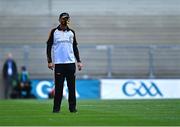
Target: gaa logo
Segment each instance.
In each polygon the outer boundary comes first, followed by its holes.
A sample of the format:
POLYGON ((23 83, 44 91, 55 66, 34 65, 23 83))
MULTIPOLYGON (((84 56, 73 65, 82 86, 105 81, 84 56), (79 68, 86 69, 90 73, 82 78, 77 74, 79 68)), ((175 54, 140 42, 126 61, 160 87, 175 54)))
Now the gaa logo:
POLYGON ((125 95, 128 96, 132 97, 135 96, 139 96, 143 97, 148 96, 154 97, 160 95, 158 96, 163 96, 163 95, 160 90, 155 83, 151 82, 145 83, 141 81, 140 82, 134 81, 127 81, 129 82, 125 82, 122 87, 122 89, 125 95))
POLYGON ((53 88, 53 86, 54 86, 52 82, 48 81, 41 81, 37 84, 36 89, 36 93, 39 98, 45 98, 43 99, 48 98, 48 95, 53 88))
MULTIPOLYGON (((35 93, 38 98, 47 99, 49 96, 49 94, 54 88, 55 87, 53 82, 51 81, 39 81, 36 86, 35 90, 36 92, 35 93)), ((63 98, 64 96, 67 100, 68 98, 68 90, 67 83, 65 80, 64 84, 63 93, 63 98)), ((80 96, 78 92, 77 91, 76 89, 76 98, 79 98, 80 96)))

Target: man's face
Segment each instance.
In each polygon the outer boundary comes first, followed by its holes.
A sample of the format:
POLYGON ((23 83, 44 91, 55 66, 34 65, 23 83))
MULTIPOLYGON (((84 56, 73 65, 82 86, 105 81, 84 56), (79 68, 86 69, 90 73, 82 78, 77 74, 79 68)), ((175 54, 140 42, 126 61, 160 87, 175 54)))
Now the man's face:
POLYGON ((68 17, 62 17, 61 16, 60 21, 61 24, 66 26, 68 21, 69 21, 68 17))

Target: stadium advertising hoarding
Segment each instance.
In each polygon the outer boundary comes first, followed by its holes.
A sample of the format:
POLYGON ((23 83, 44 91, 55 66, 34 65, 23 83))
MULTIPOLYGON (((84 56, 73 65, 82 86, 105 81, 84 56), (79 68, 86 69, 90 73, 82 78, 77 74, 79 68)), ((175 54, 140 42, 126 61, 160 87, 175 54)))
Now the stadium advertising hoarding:
POLYGON ((140 79, 129 79, 125 80, 115 79, 102 79, 101 82, 101 99, 161 99, 176 98, 180 98, 180 91, 179 93, 180 87, 180 80, 170 79, 156 79, 152 80, 140 79))
MULTIPOLYGON (((178 79, 151 79, 153 80, 147 79, 103 79, 99 80, 77 80, 76 83, 76 97, 79 99, 165 99, 176 98, 180 98, 180 91, 179 93, 180 87, 180 80, 178 79)), ((49 94, 54 88, 54 84, 52 80, 32 80, 32 94, 36 96, 37 98, 41 99, 45 99, 49 98, 49 94)), ((66 99, 68 96, 68 90, 66 82, 65 81, 63 95, 66 99)))
MULTIPOLYGON (((76 83, 76 97, 79 99, 99 99, 100 97, 100 90, 99 92, 100 88, 99 89, 100 85, 100 81, 98 80, 77 80, 76 83)), ((46 99, 49 98, 49 92, 50 94, 52 90, 53 92, 54 86, 54 82, 51 80, 32 80, 32 94, 36 96, 36 98, 42 99, 46 99)), ((63 96, 66 98, 68 98, 68 91, 67 84, 65 81, 64 86, 63 96)))

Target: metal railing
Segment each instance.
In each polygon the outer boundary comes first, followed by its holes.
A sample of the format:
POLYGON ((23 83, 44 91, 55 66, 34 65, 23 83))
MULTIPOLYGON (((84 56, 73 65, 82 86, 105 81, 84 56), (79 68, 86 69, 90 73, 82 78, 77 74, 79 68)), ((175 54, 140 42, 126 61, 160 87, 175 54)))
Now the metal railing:
MULTIPOLYGON (((180 78, 180 45, 168 45, 164 46, 158 45, 143 46, 123 45, 80 45, 79 48, 82 61, 83 61, 84 67, 83 71, 77 73, 77 78, 180 78)), ((2 71, 3 62, 4 62, 6 58, 6 54, 11 51, 16 61, 19 69, 21 65, 26 65, 30 73, 31 77, 36 78, 48 78, 52 77, 52 72, 47 68, 46 55, 46 44, 31 44, 27 45, 13 44, 0 44, 0 67, 2 71)))

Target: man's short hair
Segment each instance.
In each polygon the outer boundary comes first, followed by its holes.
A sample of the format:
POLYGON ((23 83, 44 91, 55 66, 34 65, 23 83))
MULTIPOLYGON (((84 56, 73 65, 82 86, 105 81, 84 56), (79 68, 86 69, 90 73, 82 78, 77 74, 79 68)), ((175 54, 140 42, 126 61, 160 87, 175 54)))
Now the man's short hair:
POLYGON ((60 14, 59 19, 60 20, 62 18, 68 18, 69 20, 70 17, 68 13, 64 12, 60 14))

